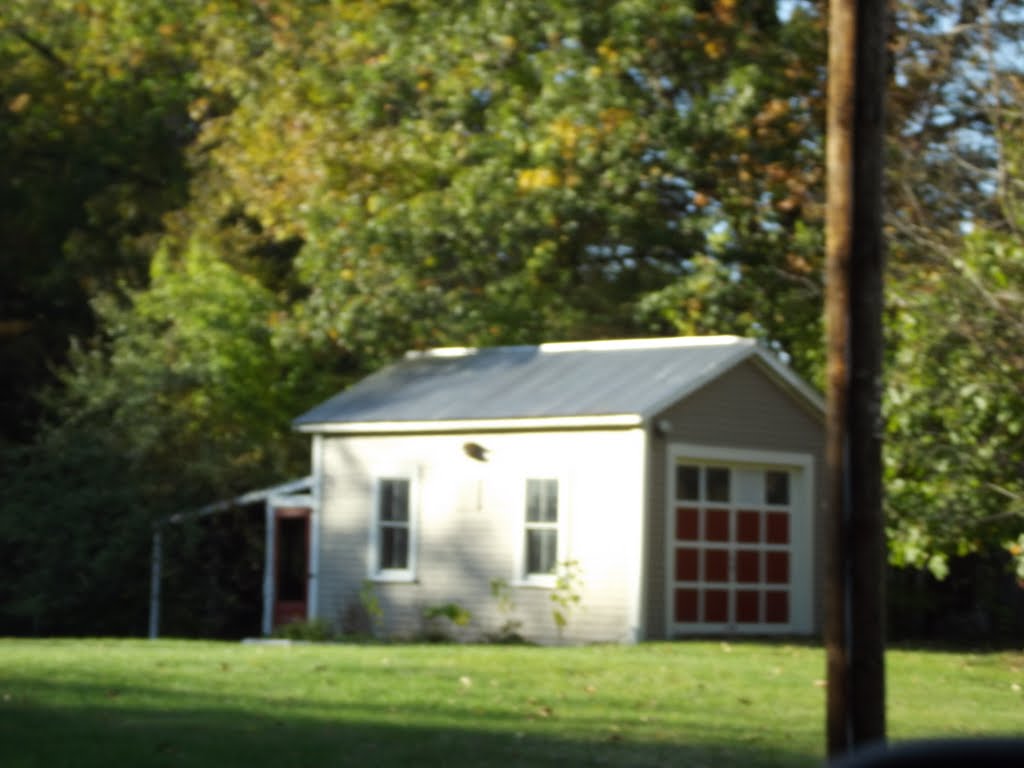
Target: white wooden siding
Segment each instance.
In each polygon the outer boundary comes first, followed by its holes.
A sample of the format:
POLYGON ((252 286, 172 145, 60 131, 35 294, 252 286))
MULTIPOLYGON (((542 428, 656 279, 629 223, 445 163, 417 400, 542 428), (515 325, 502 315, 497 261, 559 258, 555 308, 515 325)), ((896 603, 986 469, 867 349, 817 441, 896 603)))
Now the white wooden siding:
POLYGON ((374 583, 383 612, 382 628, 385 634, 412 637, 424 631, 423 609, 453 602, 472 613, 471 625, 452 633, 469 640, 497 630, 508 617, 522 621, 521 634, 538 642, 559 640, 551 614, 550 589, 517 585, 524 515, 523 488, 527 477, 558 477, 565 486, 564 555, 580 562, 583 583, 581 608, 571 614, 564 641, 619 641, 636 639, 640 595, 645 437, 641 429, 441 435, 391 435, 324 438, 318 605, 320 616, 341 627, 359 611, 359 591, 369 572, 368 547, 374 480, 399 465, 417 472, 417 537, 416 570, 413 583, 374 583), (500 612, 490 586, 496 578, 508 581, 516 609, 507 616, 500 612), (488 450, 486 463, 469 458, 462 447, 470 441, 488 450))

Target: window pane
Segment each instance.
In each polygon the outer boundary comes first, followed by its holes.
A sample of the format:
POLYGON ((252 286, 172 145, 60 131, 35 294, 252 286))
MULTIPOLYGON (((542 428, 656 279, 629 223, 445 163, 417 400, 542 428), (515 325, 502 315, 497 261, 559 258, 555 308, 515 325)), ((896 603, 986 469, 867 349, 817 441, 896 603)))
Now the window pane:
POLYGON ((767 471, 765 474, 765 502, 769 504, 789 504, 789 473, 782 471, 767 471))
POLYGON ((706 498, 711 501, 716 501, 727 502, 730 498, 730 470, 727 468, 712 468, 706 469, 706 498))
POLYGON ((550 529, 527 529, 526 534, 526 574, 545 574, 554 573, 556 565, 557 551, 557 531, 550 529))
POLYGON ((731 472, 732 476, 731 501, 740 505, 750 507, 759 506, 764 503, 764 471, 760 469, 755 469, 740 467, 732 467, 731 472))
POLYGON ((554 479, 541 480, 543 487, 544 508, 543 519, 546 522, 557 522, 558 518, 558 481, 554 479))
POLYGON ((698 500, 700 495, 699 488, 699 468, 695 466, 677 466, 676 473, 676 491, 677 499, 686 500, 698 500))
POLYGON ((390 569, 405 570, 408 566, 408 546, 409 540, 407 527, 397 527, 387 526, 381 528, 381 541, 380 566, 381 570, 390 569))
POLYGON ((535 480, 527 480, 526 491, 526 500, 527 516, 526 518, 528 522, 539 522, 541 513, 541 495, 539 481, 535 480))
POLYGON ((395 480, 394 485, 393 514, 395 520, 407 521, 409 518, 409 480, 395 480))
POLYGON ((387 521, 406 522, 409 518, 409 481, 404 479, 385 479, 380 481, 380 520, 387 521))
POLYGON ((526 490, 526 516, 527 522, 546 522, 553 523, 558 521, 558 482, 554 479, 528 479, 526 490))

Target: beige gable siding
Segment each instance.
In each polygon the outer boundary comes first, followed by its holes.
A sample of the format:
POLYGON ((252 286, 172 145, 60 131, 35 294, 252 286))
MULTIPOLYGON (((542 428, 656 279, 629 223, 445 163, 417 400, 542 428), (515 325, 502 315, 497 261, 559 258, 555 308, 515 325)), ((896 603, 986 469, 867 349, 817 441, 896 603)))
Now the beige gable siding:
POLYGON ((812 456, 814 484, 812 513, 818 522, 814 530, 812 624, 816 631, 821 625, 821 592, 823 537, 821 518, 823 501, 824 445, 823 418, 777 383, 758 362, 750 359, 658 415, 652 422, 657 428, 650 442, 648 526, 645 542, 646 561, 645 584, 646 637, 661 638, 666 636, 665 594, 667 577, 665 555, 667 488, 667 446, 673 442, 738 449, 806 453, 812 456))
POLYGON ((414 481, 412 510, 418 522, 415 581, 407 583, 374 582, 373 588, 383 611, 381 631, 390 636, 416 637, 428 628, 423 619, 424 608, 455 602, 473 615, 469 627, 454 629, 442 621, 437 624, 463 639, 476 639, 495 631, 508 620, 522 621, 521 634, 537 642, 559 641, 551 615, 551 589, 516 584, 523 531, 523 495, 526 477, 558 477, 564 494, 560 514, 565 557, 579 560, 583 580, 581 608, 573 612, 563 640, 619 641, 632 639, 639 630, 641 525, 645 437, 640 429, 597 431, 348 437, 325 437, 318 594, 318 615, 342 629, 356 629, 361 611, 359 591, 370 575, 369 544, 375 477, 408 474, 414 481), (493 579, 506 580, 515 609, 503 614, 490 590, 493 579), (488 450, 485 464, 468 458, 462 446, 474 441, 488 450))

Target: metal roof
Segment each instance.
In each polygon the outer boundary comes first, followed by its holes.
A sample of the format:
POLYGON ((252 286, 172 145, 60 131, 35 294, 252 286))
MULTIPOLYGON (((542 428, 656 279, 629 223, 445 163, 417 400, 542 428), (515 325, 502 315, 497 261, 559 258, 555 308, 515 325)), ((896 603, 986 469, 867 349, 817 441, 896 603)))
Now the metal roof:
POLYGON ((578 419, 582 421, 631 415, 636 423, 675 402, 753 354, 765 360, 795 386, 810 392, 786 367, 760 349, 754 341, 733 336, 714 336, 568 343, 471 349, 453 348, 408 353, 404 359, 377 372, 297 418, 292 425, 302 431, 355 431, 346 427, 388 425, 389 431, 423 423, 487 422, 513 420, 578 419))

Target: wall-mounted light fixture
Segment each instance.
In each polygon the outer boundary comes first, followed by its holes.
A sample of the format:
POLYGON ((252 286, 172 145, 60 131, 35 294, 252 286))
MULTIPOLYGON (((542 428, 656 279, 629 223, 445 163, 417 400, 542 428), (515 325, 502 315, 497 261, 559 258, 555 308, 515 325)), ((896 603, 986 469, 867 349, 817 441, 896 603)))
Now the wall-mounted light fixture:
POLYGON ((482 462, 486 462, 487 460, 488 449, 487 449, 475 442, 468 442, 463 445, 463 452, 471 459, 482 462))

